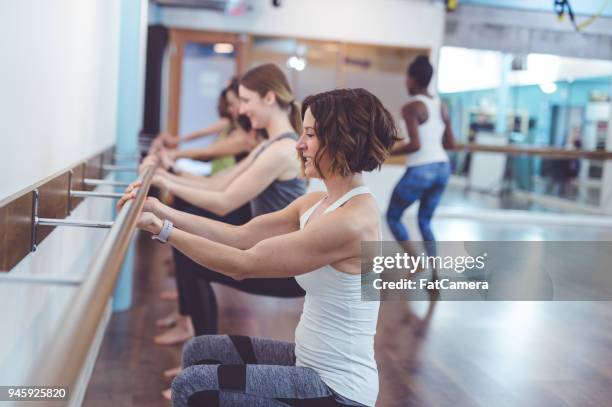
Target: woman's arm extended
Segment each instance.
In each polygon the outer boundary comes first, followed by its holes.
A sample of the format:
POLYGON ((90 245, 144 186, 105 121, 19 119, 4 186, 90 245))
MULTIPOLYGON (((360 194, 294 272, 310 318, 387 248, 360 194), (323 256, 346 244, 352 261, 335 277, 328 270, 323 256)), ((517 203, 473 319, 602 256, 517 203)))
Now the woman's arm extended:
POLYGON ((239 175, 222 191, 210 190, 183 185, 168 179, 165 186, 169 193, 177 196, 191 204, 210 211, 218 215, 223 216, 253 199, 280 176, 287 167, 285 163, 292 158, 287 155, 286 149, 273 147, 268 149, 243 172, 239 175))
POLYGON ((207 127, 203 129, 195 131, 179 138, 179 141, 182 142, 189 141, 198 138, 211 135, 218 134, 230 125, 230 119, 222 117, 207 127))
POLYGON ((158 135, 155 140, 155 143, 159 143, 169 148, 176 148, 180 142, 190 141, 197 138, 211 135, 219 133, 230 125, 230 119, 222 117, 206 128, 193 132, 181 137, 165 132, 158 135))
POLYGON ((216 191, 222 191, 230 184, 232 180, 236 178, 246 170, 250 165, 254 158, 253 151, 250 155, 232 167, 224 169, 212 176, 207 177, 186 173, 182 173, 178 176, 167 172, 160 174, 161 178, 156 176, 152 184, 160 188, 167 188, 168 181, 183 185, 189 186, 200 190, 204 189, 216 191))
MULTIPOLYGON (((146 200, 143 209, 143 213, 151 213, 157 218, 170 220, 175 226, 184 231, 222 244, 240 249, 249 249, 262 240, 276 236, 290 233, 299 230, 299 218, 302 208, 306 208, 311 206, 323 196, 322 192, 314 192, 299 198, 282 210, 256 217, 244 225, 236 226, 179 211, 161 203, 156 198, 150 197, 146 200)), ((117 205, 119 209, 129 200, 134 199, 136 195, 135 189, 139 187, 140 183, 134 183, 128 189, 117 205)))
POLYGON ((235 155, 249 150, 250 144, 246 142, 244 137, 239 134, 233 134, 223 139, 215 142, 207 147, 194 149, 182 150, 178 150, 173 153, 173 158, 187 158, 203 160, 211 160, 215 158, 231 155, 235 155))
POLYGON ((168 182, 173 182, 177 184, 183 185, 198 189, 217 190, 215 191, 223 190, 234 177, 234 167, 223 170, 224 174, 222 175, 218 173, 213 176, 204 176, 187 173, 182 173, 176 175, 166 172, 161 173, 162 180, 155 177, 152 184, 160 188, 167 188, 168 182))
MULTIPOLYGON (((265 239, 246 250, 229 246, 174 228, 170 235, 168 242, 196 262, 204 266, 236 279, 253 278, 288 277, 302 274, 323 266, 360 255, 361 232, 356 224, 345 214, 337 212, 324 215, 325 222, 313 222, 307 229, 265 239)), ((158 233, 161 228, 161 221, 156 219, 146 229, 153 233, 158 233)))
POLYGON ((179 211, 157 202, 153 206, 151 211, 160 219, 168 219, 181 230, 222 244, 241 249, 249 249, 262 240, 275 236, 287 234, 299 230, 299 222, 300 208, 310 206, 321 197, 321 193, 314 193, 300 198, 281 210, 256 217, 244 225, 236 226, 179 211))

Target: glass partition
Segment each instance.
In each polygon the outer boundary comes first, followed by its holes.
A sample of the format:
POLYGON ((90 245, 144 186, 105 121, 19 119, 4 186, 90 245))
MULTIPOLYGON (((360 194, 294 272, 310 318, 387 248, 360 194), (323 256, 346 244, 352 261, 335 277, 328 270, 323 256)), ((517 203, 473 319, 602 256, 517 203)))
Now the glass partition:
MULTIPOLYGON (((525 146, 580 151, 604 151, 612 147, 607 145, 611 117, 610 100, 612 85, 612 61, 586 60, 539 54, 512 55, 499 52, 445 47, 441 50, 439 69, 439 92, 449 107, 452 124, 459 141, 466 143, 491 144, 503 146, 525 146)), ((476 182, 483 189, 497 192, 517 189, 532 193, 560 198, 588 206, 600 207, 606 198, 602 194, 604 179, 604 165, 603 161, 578 158, 545 158, 532 155, 526 156, 497 154, 497 158, 487 157, 488 164, 497 168, 497 180, 488 179, 488 187, 476 182)), ((470 152, 453 154, 454 174, 465 178, 468 185, 482 177, 482 155, 489 153, 470 152)))

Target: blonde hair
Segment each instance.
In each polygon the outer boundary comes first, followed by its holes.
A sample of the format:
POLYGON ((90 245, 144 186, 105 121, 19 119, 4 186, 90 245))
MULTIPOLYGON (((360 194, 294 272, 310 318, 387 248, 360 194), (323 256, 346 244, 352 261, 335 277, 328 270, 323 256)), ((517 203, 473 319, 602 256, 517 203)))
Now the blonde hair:
POLYGON ((264 64, 251 69, 242 76, 240 80, 240 84, 264 97, 270 91, 275 94, 277 104, 282 109, 288 112, 290 122, 294 130, 298 135, 302 133, 302 119, 299 104, 296 102, 286 77, 279 67, 274 64, 264 64))

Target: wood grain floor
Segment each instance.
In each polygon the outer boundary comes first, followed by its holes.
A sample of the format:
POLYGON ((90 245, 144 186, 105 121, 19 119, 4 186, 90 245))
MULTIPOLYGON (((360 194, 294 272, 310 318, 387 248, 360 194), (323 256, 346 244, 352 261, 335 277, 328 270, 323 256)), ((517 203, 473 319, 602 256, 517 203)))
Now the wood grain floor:
MULTIPOLYGON (((434 304, 393 301, 382 303, 375 349, 380 372, 379 407, 404 406, 612 406, 612 310, 609 302, 442 302, 434 304)), ((153 345, 152 338, 157 332, 154 321, 173 310, 174 304, 158 300, 159 291, 172 285, 168 272, 170 255, 167 246, 153 244, 147 239, 138 239, 134 305, 130 311, 113 315, 85 399, 84 406, 168 406, 159 393, 170 384, 162 375, 162 370, 179 364, 180 347, 166 348, 153 345)), ((216 286, 221 313, 220 332, 292 340, 303 301, 259 297, 216 286)))

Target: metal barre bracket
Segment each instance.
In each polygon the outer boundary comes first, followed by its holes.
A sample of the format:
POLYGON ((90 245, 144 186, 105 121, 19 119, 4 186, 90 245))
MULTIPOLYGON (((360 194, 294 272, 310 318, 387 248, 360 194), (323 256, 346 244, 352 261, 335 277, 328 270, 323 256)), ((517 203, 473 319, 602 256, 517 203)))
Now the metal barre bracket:
POLYGON ((115 154, 114 153, 113 158, 115 161, 139 161, 141 157, 140 156, 139 154, 134 154, 130 155, 130 154, 125 155, 119 154, 115 154))
POLYGON ((73 192, 71 189, 70 194, 71 197, 85 198, 90 197, 108 198, 112 198, 117 199, 122 197, 124 193, 108 192, 83 191, 78 190, 73 192))
POLYGON ((137 167, 125 166, 114 165, 104 164, 106 165, 102 165, 102 169, 106 171, 117 172, 138 172, 138 168, 137 167))
POLYGON ((77 286, 82 283, 82 279, 75 277, 51 275, 24 274, 20 275, 14 275, 10 273, 2 273, 0 276, 0 283, 35 284, 77 286))
MULTIPOLYGON (((82 198, 93 197, 112 198, 117 199, 121 198, 122 194, 121 193, 105 192, 83 191, 78 190, 74 191, 72 189, 72 184, 73 170, 69 170, 68 207, 68 214, 70 215, 72 211, 72 197, 82 198)), ((101 186, 99 185, 120 186, 129 186, 129 184, 117 181, 97 179, 91 179, 85 178, 82 183, 85 185, 101 186)))
MULTIPOLYGON (((32 252, 36 251, 37 247, 36 235, 38 226, 66 226, 81 227, 104 228, 109 228, 113 226, 114 221, 99 221, 77 220, 58 219, 48 218, 38 218, 39 194, 38 189, 33 189, 32 221, 31 226, 31 250, 32 252)), ((70 193, 69 198, 70 200, 70 193)))
POLYGON ((94 186, 108 186, 123 187, 127 187, 131 184, 130 183, 118 181, 111 180, 97 179, 90 178, 86 178, 82 181, 85 185, 94 186))

